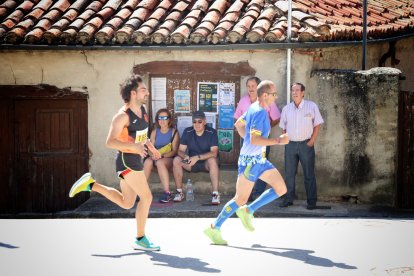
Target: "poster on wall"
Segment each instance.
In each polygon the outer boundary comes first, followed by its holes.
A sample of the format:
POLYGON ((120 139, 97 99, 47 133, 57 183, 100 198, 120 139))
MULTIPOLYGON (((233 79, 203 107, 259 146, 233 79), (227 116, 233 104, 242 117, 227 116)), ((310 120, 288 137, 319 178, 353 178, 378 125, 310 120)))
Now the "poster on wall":
POLYGON ((153 77, 155 78, 151 78, 151 90, 152 114, 154 114, 155 115, 158 110, 167 106, 166 99, 166 87, 167 79, 165 78, 158 78, 153 77))
POLYGON ((219 151, 226 152, 231 152, 233 148, 233 130, 225 130, 219 129, 218 132, 218 137, 219 151))
POLYGON ((218 125, 219 123, 219 128, 228 129, 233 129, 234 127, 234 114, 235 110, 234 106, 224 105, 226 106, 219 106, 219 118, 218 125))
POLYGON ((235 83, 219 83, 219 105, 222 106, 235 106, 235 83))
POLYGON ((212 128, 216 129, 216 114, 214 113, 209 113, 207 112, 205 113, 206 117, 206 125, 210 126, 212 128))
POLYGON ((198 82, 197 85, 197 109, 206 112, 212 112, 217 113, 218 87, 218 83, 208 82, 198 82))
POLYGON ((191 127, 192 125, 192 116, 178 116, 177 119, 177 129, 179 132, 181 138, 183 133, 183 131, 186 129, 184 128, 191 127))
POLYGON ((191 112, 190 105, 191 107, 190 96, 190 90, 174 90, 174 111, 175 113, 179 112, 183 113, 187 113, 191 112))

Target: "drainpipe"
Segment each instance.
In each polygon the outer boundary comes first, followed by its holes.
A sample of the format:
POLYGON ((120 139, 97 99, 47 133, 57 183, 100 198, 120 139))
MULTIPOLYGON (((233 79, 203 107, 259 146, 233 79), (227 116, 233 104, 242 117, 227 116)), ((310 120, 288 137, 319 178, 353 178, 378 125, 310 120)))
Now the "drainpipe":
POLYGON ((362 70, 366 70, 366 64, 367 46, 367 0, 363 0, 363 39, 362 46, 363 50, 362 55, 362 70))
MULTIPOLYGON (((291 47, 287 48, 287 68, 286 73, 287 71, 286 80, 286 86, 287 92, 286 96, 287 104, 291 103, 290 102, 290 93, 291 73, 291 47)), ((292 0, 288 0, 288 21, 287 38, 287 42, 290 43, 291 41, 291 35, 292 15, 292 0)))

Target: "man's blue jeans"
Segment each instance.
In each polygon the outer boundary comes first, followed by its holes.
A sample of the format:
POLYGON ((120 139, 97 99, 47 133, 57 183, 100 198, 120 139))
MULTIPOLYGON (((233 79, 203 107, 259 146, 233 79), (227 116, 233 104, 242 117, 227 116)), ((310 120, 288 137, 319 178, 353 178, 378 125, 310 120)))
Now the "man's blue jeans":
POLYGON ((309 147, 306 143, 310 140, 304 140, 306 141, 298 142, 290 141, 285 147, 285 179, 287 188, 287 192, 284 197, 284 202, 289 202, 293 203, 295 196, 295 179, 297 171, 299 160, 303 169, 304 177, 304 183, 307 196, 307 204, 312 206, 316 205, 317 197, 317 192, 315 172, 314 170, 315 164, 315 151, 313 146, 309 147))

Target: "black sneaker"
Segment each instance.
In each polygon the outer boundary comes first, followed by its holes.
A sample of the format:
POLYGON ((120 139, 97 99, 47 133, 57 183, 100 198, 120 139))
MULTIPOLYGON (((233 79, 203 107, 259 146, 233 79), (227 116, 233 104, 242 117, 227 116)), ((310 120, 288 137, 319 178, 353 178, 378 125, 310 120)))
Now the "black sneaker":
POLYGON ((284 208, 288 207, 289 206, 293 205, 293 203, 292 202, 284 201, 280 204, 279 203, 279 207, 284 208))
POLYGON ((167 203, 172 200, 172 196, 173 197, 171 193, 169 192, 165 192, 160 196, 159 201, 159 202, 163 203, 167 203))

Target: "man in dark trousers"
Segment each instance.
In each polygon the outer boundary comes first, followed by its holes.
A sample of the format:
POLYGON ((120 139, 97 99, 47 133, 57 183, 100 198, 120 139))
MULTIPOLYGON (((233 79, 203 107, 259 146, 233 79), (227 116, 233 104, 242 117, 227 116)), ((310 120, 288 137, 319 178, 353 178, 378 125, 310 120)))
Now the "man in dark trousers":
POLYGON ((305 86, 300 83, 294 83, 291 87, 292 102, 285 106, 282 110, 281 119, 279 125, 282 129, 283 133, 289 133, 290 142, 285 147, 285 178, 287 191, 282 202, 279 206, 283 208, 292 205, 295 197, 295 180, 298 164, 299 160, 303 169, 304 177, 304 181, 307 197, 307 209, 312 210, 316 208, 317 196, 317 190, 315 172, 315 153, 314 144, 317 138, 321 125, 324 121, 321 115, 318 107, 314 102, 304 99, 305 91, 305 86))

